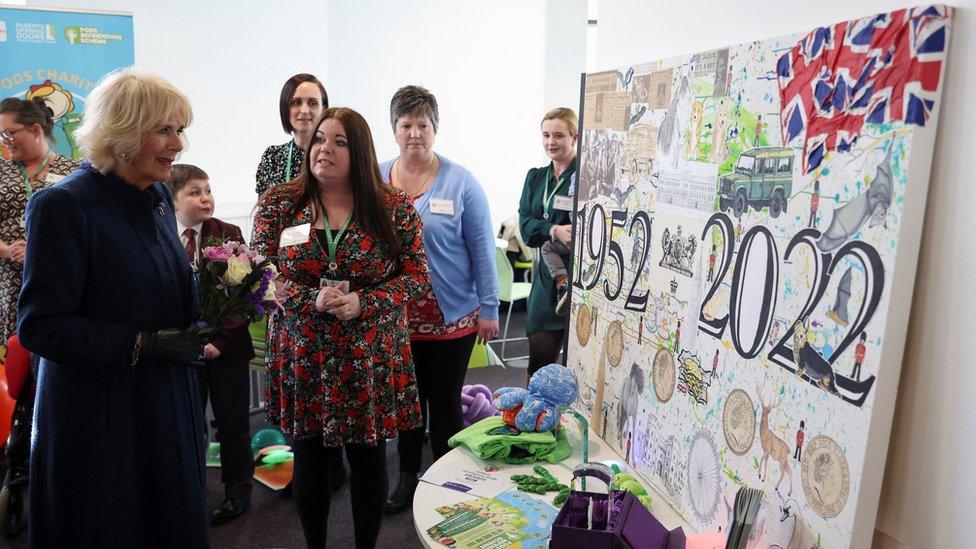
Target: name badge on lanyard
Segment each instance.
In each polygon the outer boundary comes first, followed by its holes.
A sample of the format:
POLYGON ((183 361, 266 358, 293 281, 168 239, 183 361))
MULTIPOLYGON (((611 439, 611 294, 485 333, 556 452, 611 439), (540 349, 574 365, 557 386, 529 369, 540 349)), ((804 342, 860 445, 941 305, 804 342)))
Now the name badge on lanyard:
POLYGON ((553 209, 561 211, 572 211, 573 207, 573 198, 569 196, 561 195, 556 195, 553 200, 553 209))

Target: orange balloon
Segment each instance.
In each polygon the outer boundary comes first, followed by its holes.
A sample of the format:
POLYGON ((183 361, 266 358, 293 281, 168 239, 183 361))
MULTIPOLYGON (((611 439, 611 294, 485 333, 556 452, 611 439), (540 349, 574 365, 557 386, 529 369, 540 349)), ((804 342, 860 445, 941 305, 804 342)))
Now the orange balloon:
POLYGON ((11 428, 14 409, 16 403, 9 395, 7 388, 6 371, 2 363, 0 364, 0 447, 5 445, 11 428))

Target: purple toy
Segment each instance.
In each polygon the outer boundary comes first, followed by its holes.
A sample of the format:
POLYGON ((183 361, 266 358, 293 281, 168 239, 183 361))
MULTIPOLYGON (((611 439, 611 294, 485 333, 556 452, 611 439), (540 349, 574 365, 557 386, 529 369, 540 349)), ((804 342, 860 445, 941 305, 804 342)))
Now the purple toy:
POLYGON ((463 417, 463 426, 467 427, 485 418, 498 415, 498 411, 492 402, 492 393, 490 389, 484 385, 466 385, 462 387, 461 396, 461 401, 463 417))

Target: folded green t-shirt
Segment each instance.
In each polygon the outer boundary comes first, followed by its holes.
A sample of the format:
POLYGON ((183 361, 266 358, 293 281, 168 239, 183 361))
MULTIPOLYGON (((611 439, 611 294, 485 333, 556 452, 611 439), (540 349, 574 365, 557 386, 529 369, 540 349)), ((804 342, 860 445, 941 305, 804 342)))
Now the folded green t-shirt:
POLYGON ((500 416, 493 416, 480 421, 454 435, 448 442, 451 447, 464 445, 484 460, 494 460, 514 464, 530 463, 543 460, 552 463, 558 463, 573 453, 562 427, 553 432, 520 432, 504 423, 500 416))

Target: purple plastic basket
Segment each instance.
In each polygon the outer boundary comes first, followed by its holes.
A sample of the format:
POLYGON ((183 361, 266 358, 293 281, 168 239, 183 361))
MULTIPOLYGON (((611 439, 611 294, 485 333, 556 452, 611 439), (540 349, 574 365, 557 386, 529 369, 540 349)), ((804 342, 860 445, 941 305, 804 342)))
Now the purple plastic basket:
MULTIPOLYGON (((558 549, 684 549, 686 537, 680 527, 670 531, 661 524, 640 502, 631 492, 610 490, 608 495, 573 490, 554 521, 549 548, 558 549), (588 528, 588 511, 592 501, 593 509, 592 528, 588 528)), ((588 476, 602 480, 609 486, 613 475, 607 468, 599 464, 583 464, 574 471, 573 484, 577 478, 588 476)))

